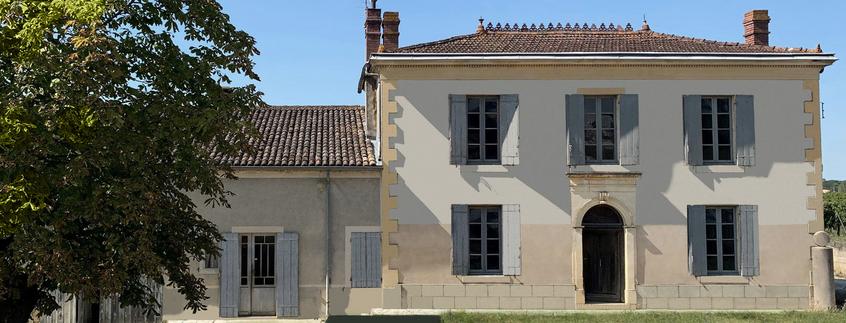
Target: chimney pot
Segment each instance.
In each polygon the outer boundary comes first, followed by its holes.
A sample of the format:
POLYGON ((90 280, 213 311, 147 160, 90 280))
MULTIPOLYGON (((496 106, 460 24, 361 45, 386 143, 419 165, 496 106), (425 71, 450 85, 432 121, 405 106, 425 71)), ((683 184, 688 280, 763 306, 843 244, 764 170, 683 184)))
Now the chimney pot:
POLYGON ((751 45, 758 45, 769 46, 769 30, 768 30, 770 19, 768 15, 768 10, 751 10, 744 15, 744 21, 743 19, 745 43, 751 45))
POLYGON ((399 44, 399 27, 400 21, 398 12, 385 12, 383 16, 382 23, 382 27, 383 31, 382 36, 382 42, 384 46, 384 51, 393 51, 397 49, 399 44))

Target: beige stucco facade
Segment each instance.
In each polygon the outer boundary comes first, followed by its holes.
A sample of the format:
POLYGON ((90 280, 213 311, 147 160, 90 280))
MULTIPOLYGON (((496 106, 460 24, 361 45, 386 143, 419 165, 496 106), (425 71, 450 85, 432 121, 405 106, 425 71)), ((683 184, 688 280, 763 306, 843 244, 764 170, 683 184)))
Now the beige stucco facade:
POLYGON ((643 61, 594 62, 434 60, 379 60, 374 64, 381 77, 380 95, 383 168, 381 193, 383 241, 384 307, 389 308, 480 308, 505 309, 648 308, 694 309, 773 308, 807 308, 811 296, 810 234, 821 229, 818 77, 824 63, 808 61, 785 62, 643 61), (564 95, 575 94, 638 94, 640 111, 640 162, 633 166, 605 165, 568 167, 564 95), (695 204, 718 205, 753 204, 759 207, 760 276, 694 277, 688 270, 686 206, 695 204), (755 103, 756 162, 754 166, 688 166, 685 161, 681 96, 690 95, 754 95, 755 103), (520 204, 522 273, 517 276, 456 276, 451 273, 450 204, 520 204), (519 95, 519 165, 449 165, 449 94, 487 95, 514 94, 519 95), (623 304, 585 304, 581 268, 581 217, 590 206, 609 203, 624 217, 625 294, 623 304))
MULTIPOLYGON (((216 224, 221 232, 260 233, 299 232, 299 305, 300 317, 307 318, 325 317, 326 294, 324 273, 326 252, 325 246, 327 210, 329 204, 331 229, 331 277, 329 295, 329 313, 333 315, 369 313, 371 309, 381 307, 381 288, 350 288, 350 232, 379 231, 379 168, 358 170, 248 169, 236 171, 239 180, 226 180, 225 187, 236 195, 229 197, 231 208, 215 207, 205 207, 202 198, 197 196, 195 200, 203 216, 216 224), (330 189, 330 200, 327 205, 327 181, 330 189)), ((199 261, 191 264, 208 287, 207 310, 196 313, 184 309, 185 299, 173 288, 165 287, 163 301, 163 320, 210 320, 219 319, 219 274, 217 270, 202 269, 199 261)))

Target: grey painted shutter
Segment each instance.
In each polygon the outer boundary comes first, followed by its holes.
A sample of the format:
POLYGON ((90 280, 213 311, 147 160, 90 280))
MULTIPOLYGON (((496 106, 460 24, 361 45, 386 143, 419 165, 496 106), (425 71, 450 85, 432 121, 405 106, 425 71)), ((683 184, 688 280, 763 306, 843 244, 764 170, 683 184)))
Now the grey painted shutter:
POLYGON ((584 96, 579 94, 566 95, 566 130, 568 141, 568 165, 572 166, 585 164, 584 143, 584 96))
POLYGON ((450 108, 450 145, 451 149, 450 164, 457 165, 462 165, 467 163, 467 145, 466 141, 467 131, 467 103, 465 95, 459 95, 449 94, 450 108))
POLYGON ((381 286, 381 241, 379 232, 351 232, 351 250, 352 254, 351 265, 351 287, 356 288, 377 288, 381 286))
POLYGON ((620 160, 622 165, 637 165, 639 162, 639 115, 638 94, 625 94, 621 96, 620 123, 620 160))
POLYGON ((500 95, 500 126, 501 158, 502 165, 519 165, 519 113, 518 109, 519 103, 518 95, 500 95))
POLYGON ((753 96, 749 95, 738 95, 736 98, 736 109, 735 113, 736 117, 736 152, 737 164, 741 166, 753 166, 755 163, 755 134, 754 107, 753 96))
POLYGON ((367 250, 366 257, 367 279, 366 286, 370 288, 377 288, 381 287, 381 233, 377 232, 366 232, 366 240, 367 250))
POLYGON ((452 231, 453 253, 453 275, 466 275, 469 270, 469 266, 468 257, 469 253, 468 234, 468 205, 452 205, 452 231))
POLYGON ((352 255, 351 264, 351 287, 356 288, 366 287, 366 237, 364 232, 351 232, 351 251, 352 255))
POLYGON ((299 287, 298 276, 298 233, 292 232, 284 232, 277 234, 276 257, 276 314, 278 317, 287 316, 299 316, 299 304, 298 291, 299 287))
POLYGON ((219 313, 220 317, 237 317, 238 313, 240 292, 240 258, 239 237, 238 233, 233 233, 223 233, 224 240, 221 243, 221 257, 219 266, 220 274, 220 302, 219 313))
POLYGON ((695 276, 703 276, 707 274, 706 242, 705 213, 705 207, 702 205, 689 205, 687 217, 688 223, 688 256, 689 272, 695 276))
POLYGON ((521 233, 520 206, 517 204, 507 204, 502 206, 502 223, 503 265, 503 275, 521 275, 521 233))
POLYGON ((739 227, 740 251, 741 255, 740 259, 741 273, 742 276, 750 277, 760 275, 758 236, 758 209, 756 205, 741 205, 739 208, 739 227))
POLYGON ((688 165, 703 165, 701 130, 701 96, 697 95, 684 95, 683 102, 684 133, 686 156, 688 165))

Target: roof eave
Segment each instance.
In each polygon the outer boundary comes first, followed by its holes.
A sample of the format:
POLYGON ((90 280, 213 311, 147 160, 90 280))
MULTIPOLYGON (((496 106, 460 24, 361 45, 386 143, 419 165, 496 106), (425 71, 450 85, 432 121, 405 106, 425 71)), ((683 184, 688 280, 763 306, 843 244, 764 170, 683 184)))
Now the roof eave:
POLYGON ((381 62, 407 60, 411 61, 426 60, 430 61, 437 60, 708 60, 719 61, 723 60, 750 61, 781 61, 785 60, 818 61, 827 61, 832 64, 837 59, 833 53, 809 53, 805 52, 787 53, 721 53, 699 52, 571 52, 529 53, 520 52, 512 53, 494 53, 382 53, 374 54, 371 60, 377 62, 381 62))

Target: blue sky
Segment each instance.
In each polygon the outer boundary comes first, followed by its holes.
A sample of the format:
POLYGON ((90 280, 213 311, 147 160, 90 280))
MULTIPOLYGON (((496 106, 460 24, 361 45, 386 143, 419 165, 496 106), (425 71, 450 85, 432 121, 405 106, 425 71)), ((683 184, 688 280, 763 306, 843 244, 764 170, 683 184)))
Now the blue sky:
MULTIPOLYGON (((400 46, 435 40, 474 32, 479 16, 493 22, 537 23, 542 22, 632 23, 637 28, 645 14, 651 27, 655 31, 723 41, 743 41, 742 16, 750 9, 768 9, 771 17, 769 42, 773 45, 795 47, 814 47, 820 42, 824 51, 846 55, 846 37, 843 37, 841 20, 846 10, 846 1, 834 0, 806 2, 802 1, 620 1, 616 0, 590 1, 529 0, 519 1, 495 0, 480 1, 432 0, 427 1, 381 0, 377 3, 384 11, 400 11, 400 46)), ((256 69, 262 79, 256 86, 265 93, 265 101, 271 104, 363 104, 363 97, 355 92, 364 54, 363 13, 367 0, 221 0, 225 12, 229 14, 234 24, 256 38, 261 54, 255 58, 256 69)), ((846 99, 836 91, 846 90, 846 62, 837 62, 821 75, 821 96, 825 106, 823 134, 824 178, 846 180, 846 99)))

